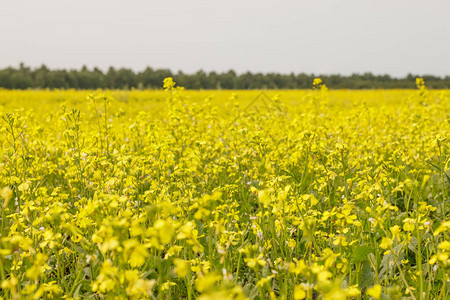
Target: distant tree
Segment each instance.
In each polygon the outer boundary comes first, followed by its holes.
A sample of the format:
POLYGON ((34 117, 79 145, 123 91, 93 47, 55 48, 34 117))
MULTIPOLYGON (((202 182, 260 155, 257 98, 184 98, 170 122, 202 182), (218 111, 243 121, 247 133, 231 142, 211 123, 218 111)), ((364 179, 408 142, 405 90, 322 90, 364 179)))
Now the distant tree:
MULTIPOLYGON (((313 79, 318 75, 301 73, 300 74, 258 73, 247 72, 238 76, 233 69, 223 73, 199 71, 193 74, 186 74, 180 71, 176 74, 167 69, 153 69, 149 67, 139 73, 127 68, 116 69, 111 66, 105 74, 98 68, 89 69, 86 65, 79 70, 50 70, 47 66, 43 65, 38 68, 32 69, 20 63, 18 68, 8 67, 0 70, 0 87, 12 89, 45 88, 64 88, 87 89, 107 88, 112 89, 145 88, 160 89, 165 77, 175 77, 175 81, 180 85, 188 89, 310 89, 313 79)), ((403 78, 393 78, 388 75, 375 75, 371 73, 355 74, 349 76, 335 75, 320 76, 324 82, 331 88, 339 89, 343 88, 348 89, 415 88, 415 78, 420 76, 409 74, 403 78)), ((428 87, 438 89, 450 89, 450 76, 442 77, 426 75, 423 77, 428 87)))

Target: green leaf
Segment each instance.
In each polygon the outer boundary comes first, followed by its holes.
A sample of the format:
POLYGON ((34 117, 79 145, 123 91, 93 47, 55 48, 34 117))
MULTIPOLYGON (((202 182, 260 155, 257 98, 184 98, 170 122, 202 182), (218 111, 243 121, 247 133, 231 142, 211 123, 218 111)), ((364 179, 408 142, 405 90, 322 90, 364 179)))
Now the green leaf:
POLYGON ((374 272, 373 272, 369 262, 368 263, 368 260, 363 262, 361 270, 359 274, 359 278, 360 286, 363 287, 367 288, 374 284, 375 280, 374 279, 375 277, 374 272))
POLYGON ((367 260, 369 254, 374 252, 375 250, 375 248, 374 247, 364 246, 360 246, 356 248, 355 248, 353 252, 353 262, 356 263, 358 263, 367 260))
POLYGON ((256 296, 257 298, 259 292, 257 287, 253 285, 253 287, 250 283, 246 283, 248 284, 244 285, 243 290, 244 294, 250 299, 256 299, 256 296))

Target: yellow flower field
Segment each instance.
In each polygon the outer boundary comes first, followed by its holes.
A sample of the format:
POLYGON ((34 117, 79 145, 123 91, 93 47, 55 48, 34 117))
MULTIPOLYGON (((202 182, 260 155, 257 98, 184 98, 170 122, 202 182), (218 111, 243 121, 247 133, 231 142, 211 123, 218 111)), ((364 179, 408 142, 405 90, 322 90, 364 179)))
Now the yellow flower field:
POLYGON ((0 298, 9 299, 399 299, 447 299, 450 287, 450 158, 449 147, 450 125, 450 91, 428 91, 422 80, 417 79, 418 90, 330 91, 317 79, 310 91, 184 91, 167 78, 161 91, 48 91, 18 91, 0 90, 0 218, 0 298))

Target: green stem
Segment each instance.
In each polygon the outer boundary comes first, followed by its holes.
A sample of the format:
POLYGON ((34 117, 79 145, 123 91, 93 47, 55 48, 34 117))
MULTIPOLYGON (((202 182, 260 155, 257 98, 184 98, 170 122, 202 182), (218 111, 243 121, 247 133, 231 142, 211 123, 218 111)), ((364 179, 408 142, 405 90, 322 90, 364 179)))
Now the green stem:
POLYGON ((418 245, 418 249, 416 254, 416 258, 419 275, 419 290, 420 294, 419 295, 419 299, 423 299, 423 289, 424 281, 422 269, 422 259, 421 240, 421 236, 419 230, 419 226, 416 226, 417 240, 418 245))

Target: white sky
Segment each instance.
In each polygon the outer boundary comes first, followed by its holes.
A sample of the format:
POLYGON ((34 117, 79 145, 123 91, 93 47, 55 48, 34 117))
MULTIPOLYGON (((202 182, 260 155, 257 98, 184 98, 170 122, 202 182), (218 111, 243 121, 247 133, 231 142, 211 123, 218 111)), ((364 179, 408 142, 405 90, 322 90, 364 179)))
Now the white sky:
POLYGON ((318 1, 288 0, 284 1, 254 0, 168 0, 0 0, 0 68, 7 66, 18 66, 20 61, 35 68, 45 63, 50 68, 79 68, 83 65, 99 67, 104 70, 111 66, 142 70, 147 66, 191 73, 200 69, 211 71, 263 72, 333 74, 345 74, 369 72, 402 76, 408 73, 419 74, 450 75, 450 0, 417 1, 413 0, 326 0, 318 1))

